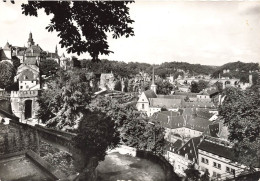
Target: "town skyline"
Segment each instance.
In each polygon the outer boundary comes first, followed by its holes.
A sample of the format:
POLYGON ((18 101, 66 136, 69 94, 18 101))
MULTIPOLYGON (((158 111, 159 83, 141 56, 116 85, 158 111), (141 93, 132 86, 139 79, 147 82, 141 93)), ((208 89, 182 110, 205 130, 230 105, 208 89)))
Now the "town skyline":
MULTIPOLYGON (((259 21, 260 15, 257 10, 260 6, 260 2, 180 2, 176 1, 166 2, 145 2, 141 1, 129 5, 130 11, 130 15, 135 22, 133 25, 135 33, 134 37, 112 40, 109 36, 108 41, 111 50, 115 53, 108 56, 100 56, 100 59, 104 59, 128 62, 135 62, 155 64, 160 64, 164 62, 187 62, 192 64, 196 64, 220 66, 226 63, 239 61, 248 63, 253 62, 258 63, 260 59, 259 48, 260 50, 260 36, 256 33, 260 31, 259 21)), ((0 17, 1 33, 0 37, 1 47, 3 47, 7 41, 14 46, 22 46, 26 43, 29 32, 32 32, 35 43, 40 45, 42 48, 51 52, 55 50, 55 46, 58 46, 59 54, 65 53, 67 56, 66 50, 61 48, 58 43, 59 39, 56 32, 50 33, 45 29, 49 22, 49 18, 41 11, 38 17, 33 17, 22 15, 21 2, 15 2, 15 4, 1 2, 0 11, 0 17)), ((91 58, 87 53, 79 56, 80 59, 86 59, 91 58)))

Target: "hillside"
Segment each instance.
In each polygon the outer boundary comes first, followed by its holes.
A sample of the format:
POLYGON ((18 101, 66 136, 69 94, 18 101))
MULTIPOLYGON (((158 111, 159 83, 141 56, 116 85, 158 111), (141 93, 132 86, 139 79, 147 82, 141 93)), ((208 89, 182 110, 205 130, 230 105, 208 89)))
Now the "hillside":
POLYGON ((213 72, 212 77, 216 78, 220 76, 218 75, 225 77, 236 78, 240 79, 241 82, 249 82, 249 76, 250 72, 254 72, 252 73, 253 77, 253 82, 256 80, 257 76, 256 70, 259 70, 259 64, 257 63, 246 63, 238 61, 239 62, 234 62, 225 64, 219 67, 213 72))
MULTIPOLYGON (((116 61, 102 60, 99 62, 92 62, 91 60, 83 59, 85 60, 80 60, 82 69, 83 68, 85 68, 96 73, 108 73, 112 71, 114 73, 122 77, 130 77, 135 75, 142 71, 150 74, 152 71, 153 65, 145 63, 132 62, 128 63, 116 61)), ((168 62, 158 65, 154 65, 155 69, 155 74, 160 76, 161 77, 165 78, 167 76, 171 74, 175 76, 176 78, 179 74, 183 74, 182 71, 188 72, 192 75, 196 75, 201 74, 209 75, 215 71, 215 69, 213 66, 209 66, 197 64, 191 64, 184 62, 168 62)))

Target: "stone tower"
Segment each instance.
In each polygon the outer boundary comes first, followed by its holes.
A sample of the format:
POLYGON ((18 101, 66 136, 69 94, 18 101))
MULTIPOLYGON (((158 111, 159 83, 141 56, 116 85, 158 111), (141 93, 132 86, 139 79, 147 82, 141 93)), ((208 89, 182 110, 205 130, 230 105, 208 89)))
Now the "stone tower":
POLYGON ((32 37, 32 33, 30 32, 28 41, 27 44, 28 42, 28 47, 32 46, 33 44, 34 46, 34 42, 32 37))
POLYGON ((156 87, 155 82, 154 78, 155 80, 154 71, 154 66, 153 68, 153 72, 152 79, 151 90, 153 90, 156 95, 156 91, 157 85, 156 87))

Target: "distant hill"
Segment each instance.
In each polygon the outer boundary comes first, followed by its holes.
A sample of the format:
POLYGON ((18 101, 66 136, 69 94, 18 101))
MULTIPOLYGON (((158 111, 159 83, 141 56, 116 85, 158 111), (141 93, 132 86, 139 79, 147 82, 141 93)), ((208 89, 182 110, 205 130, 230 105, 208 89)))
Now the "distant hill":
POLYGON ((237 78, 240 79, 241 82, 249 82, 249 74, 252 73, 254 82, 257 77, 257 75, 256 71, 259 70, 259 64, 257 63, 246 63, 238 61, 236 62, 228 63, 223 65, 219 67, 213 72, 212 77, 215 78, 219 77, 219 75, 223 77, 237 78))
MULTIPOLYGON (((254 71, 258 70, 258 63, 244 63, 239 61, 225 64, 221 66, 212 66, 197 64, 192 64, 185 62, 166 62, 158 65, 154 65, 155 70, 155 74, 163 78, 167 76, 172 75, 176 78, 180 75, 186 74, 193 75, 212 75, 213 78, 218 78, 220 74, 223 77, 238 78, 242 82, 249 82, 249 71, 254 71)), ((80 61, 81 67, 93 72, 98 73, 108 73, 113 72, 116 76, 125 77, 132 77, 140 72, 144 72, 150 74, 152 73, 153 65, 147 63, 131 62, 127 63, 120 61, 116 61, 108 60, 104 59, 99 62, 93 62, 90 60, 85 59, 80 61)), ((256 77, 256 73, 252 73, 254 80, 256 77)))
MULTIPOLYGON (((81 66, 82 68, 86 68, 91 71, 93 71, 97 73, 108 73, 112 71, 114 73, 123 77, 128 77, 132 75, 135 75, 142 71, 150 74, 152 73, 153 65, 145 63, 131 62, 128 63, 116 61, 102 60, 99 62, 93 62, 90 60, 83 59, 85 60, 80 60, 81 62, 81 66)), ((190 64, 186 62, 167 62, 159 65, 155 65, 155 74, 160 76, 161 77, 165 78, 167 76, 171 74, 177 76, 180 74, 182 75, 184 70, 184 72, 189 72, 189 74, 194 75, 202 74, 204 75, 208 75, 212 73, 217 69, 212 66, 203 65, 197 64, 190 64)))

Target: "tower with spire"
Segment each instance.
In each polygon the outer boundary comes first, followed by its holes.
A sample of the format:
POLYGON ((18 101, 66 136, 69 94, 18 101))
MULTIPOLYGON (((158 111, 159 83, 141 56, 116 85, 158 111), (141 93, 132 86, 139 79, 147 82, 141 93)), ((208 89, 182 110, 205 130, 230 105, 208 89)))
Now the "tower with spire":
POLYGON ((34 42, 32 37, 32 33, 30 32, 28 41, 27 44, 28 42, 28 47, 32 46, 33 44, 34 46, 34 42))
POLYGON ((57 44, 55 48, 55 52, 58 56, 58 53, 57 44))
POLYGON ((155 84, 155 79, 154 70, 154 66, 153 68, 153 72, 152 79, 151 90, 153 90, 156 95, 156 90, 157 86, 155 84))

